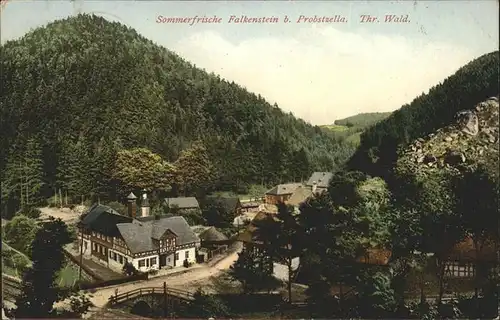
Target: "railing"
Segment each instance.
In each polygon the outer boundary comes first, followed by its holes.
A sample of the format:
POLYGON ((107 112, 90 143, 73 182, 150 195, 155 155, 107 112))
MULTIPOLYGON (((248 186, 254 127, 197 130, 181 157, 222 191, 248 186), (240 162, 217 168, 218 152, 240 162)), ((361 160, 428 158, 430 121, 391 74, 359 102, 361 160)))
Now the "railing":
POLYGON ((13 278, 5 275, 2 275, 3 295, 3 297, 10 297, 11 299, 15 299, 21 292, 21 283, 16 279, 11 279, 13 278))
POLYGON ((136 298, 148 295, 157 294, 161 294, 177 298, 184 300, 189 301, 193 299, 193 294, 190 292, 182 290, 170 288, 168 288, 164 287, 152 287, 140 288, 119 294, 114 295, 109 298, 110 305, 112 305, 120 303, 136 298))

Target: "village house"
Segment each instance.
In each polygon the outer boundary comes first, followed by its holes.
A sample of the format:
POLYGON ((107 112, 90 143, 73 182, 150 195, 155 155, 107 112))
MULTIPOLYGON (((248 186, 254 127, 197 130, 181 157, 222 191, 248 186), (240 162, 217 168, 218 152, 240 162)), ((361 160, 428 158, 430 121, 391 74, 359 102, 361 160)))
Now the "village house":
POLYGON ((203 207, 214 206, 224 208, 225 212, 233 216, 236 217, 242 214, 242 205, 238 197, 229 197, 215 196, 211 196, 205 198, 203 202, 203 207))
POLYGON ((181 212, 185 211, 196 210, 200 210, 200 206, 199 203, 195 197, 178 197, 176 198, 166 198, 165 200, 165 204, 169 209, 178 210, 181 212))
POLYGON ((333 173, 329 172, 314 172, 309 179, 305 185, 311 189, 313 193, 321 193, 327 190, 329 184, 333 176, 333 173))
POLYGON ((478 264, 482 264, 488 269, 494 268, 496 261, 496 253, 494 244, 491 242, 484 243, 480 252, 476 252, 472 238, 470 237, 454 246, 447 258, 447 262, 445 264, 445 271, 444 276, 447 278, 468 278, 470 279, 475 277, 476 267, 478 264))
POLYGON ((302 185, 298 186, 300 187, 297 187, 290 197, 285 203, 294 207, 295 213, 299 213, 300 211, 299 212, 300 205, 313 196, 313 193, 311 189, 306 186, 302 185))
POLYGON ((228 247, 231 242, 231 240, 221 232, 214 227, 210 227, 202 231, 198 236, 201 241, 201 246, 200 253, 204 253, 204 261, 211 259, 216 255, 225 252, 228 248, 228 247))
POLYGON ((280 184, 267 191, 265 195, 265 203, 268 204, 275 205, 282 202, 286 202, 291 196, 294 192, 302 184, 298 183, 288 183, 286 184, 280 184))
POLYGON ((99 263, 117 271, 121 272, 124 265, 129 262, 138 270, 143 272, 178 266, 182 266, 185 260, 190 263, 195 262, 197 249, 200 245, 200 240, 191 229, 185 219, 181 216, 167 217, 149 217, 149 204, 144 193, 141 207, 137 209, 135 196, 132 192, 128 197, 128 216, 121 215, 109 207, 97 204, 91 207, 78 226, 80 245, 82 254, 91 257, 99 263))

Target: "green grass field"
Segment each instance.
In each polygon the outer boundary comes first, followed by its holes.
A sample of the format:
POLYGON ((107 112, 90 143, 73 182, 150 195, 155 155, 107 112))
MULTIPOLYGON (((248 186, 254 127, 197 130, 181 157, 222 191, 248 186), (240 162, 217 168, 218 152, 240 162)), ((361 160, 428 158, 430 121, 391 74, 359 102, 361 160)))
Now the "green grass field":
POLYGON ((325 128, 335 132, 340 132, 347 131, 349 128, 347 126, 339 125, 331 124, 333 125, 324 125, 320 127, 325 128))
MULTIPOLYGON (((79 273, 79 268, 74 264, 68 261, 60 272, 58 276, 57 283, 60 287, 66 287, 74 285, 78 279, 79 273)), ((2 265, 2 273, 18 278, 22 278, 22 272, 13 266, 4 262, 2 265)), ((2 251, 14 251, 16 256, 20 257, 26 261, 28 266, 31 266, 32 263, 28 256, 6 244, 7 243, 2 242, 2 251)), ((84 272, 82 272, 82 278, 88 280, 91 278, 84 272)))
POLYGON ((228 191, 218 191, 213 193, 214 196, 229 197, 237 197, 241 200, 245 200, 252 199, 259 197, 263 197, 265 193, 268 189, 267 187, 259 185, 250 185, 248 189, 248 193, 244 194, 238 194, 234 192, 228 191))
MULTIPOLYGON (((79 267, 71 263, 67 263, 65 267, 60 271, 59 276, 57 282, 60 288, 61 287, 69 287, 74 285, 78 279, 79 275, 79 267)), ((82 279, 88 279, 88 276, 82 270, 82 279)))
POLYGON ((346 139, 346 141, 351 143, 357 146, 360 144, 360 140, 361 132, 358 132, 351 135, 349 135, 346 139))

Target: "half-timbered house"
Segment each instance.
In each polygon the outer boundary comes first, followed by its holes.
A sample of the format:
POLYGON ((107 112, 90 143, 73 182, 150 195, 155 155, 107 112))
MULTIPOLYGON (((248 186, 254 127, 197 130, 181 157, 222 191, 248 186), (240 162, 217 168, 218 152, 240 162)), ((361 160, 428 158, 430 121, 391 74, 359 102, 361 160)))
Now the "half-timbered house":
POLYGON ((189 263, 196 262, 196 251, 200 244, 200 240, 192 230, 184 218, 180 216, 166 217, 148 217, 149 219, 135 218, 135 203, 131 205, 130 200, 129 205, 129 216, 121 215, 109 207, 101 205, 94 205, 88 212, 79 224, 79 237, 82 254, 91 256, 97 261, 113 269, 121 271, 125 263, 130 262, 139 271, 157 270, 161 268, 181 266, 186 259, 189 263))

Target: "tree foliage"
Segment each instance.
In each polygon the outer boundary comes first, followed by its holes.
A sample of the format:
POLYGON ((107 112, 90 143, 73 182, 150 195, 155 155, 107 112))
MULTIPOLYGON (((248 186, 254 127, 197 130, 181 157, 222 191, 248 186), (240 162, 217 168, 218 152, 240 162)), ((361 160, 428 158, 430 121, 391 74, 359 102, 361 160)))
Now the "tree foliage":
POLYGON ((38 228, 38 226, 35 220, 30 218, 23 215, 17 215, 10 221, 5 225, 4 235, 5 237, 4 239, 14 248, 28 255, 31 255, 31 246, 32 242, 35 238, 38 228))
POLYGON ((394 112, 386 119, 379 122, 365 131, 361 136, 361 144, 349 162, 349 168, 362 171, 373 176, 381 176, 386 178, 390 175, 397 156, 397 150, 401 145, 405 145, 414 140, 425 136, 453 122, 455 116, 458 111, 468 109, 487 98, 498 95, 499 61, 499 53, 496 51, 477 58, 461 68, 457 72, 446 79, 441 83, 431 88, 427 94, 423 94, 394 112))
POLYGON ((224 301, 213 295, 207 294, 199 289, 194 293, 194 299, 191 303, 187 309, 187 314, 184 315, 195 318, 225 318, 231 315, 230 310, 224 301))
POLYGON ((209 189, 212 179, 214 173, 214 169, 206 149, 201 143, 198 142, 193 144, 190 148, 182 151, 179 157, 174 164, 175 168, 175 180, 180 190, 184 194, 200 194, 201 191, 209 189))
POLYGON ((43 223, 40 229, 36 232, 34 240, 31 247, 31 256, 33 263, 32 267, 24 273, 20 296, 16 300, 17 308, 15 312, 16 318, 32 318, 49 317, 54 314, 53 306, 55 302, 59 300, 61 292, 55 280, 56 280, 65 260, 65 256, 63 252, 63 246, 73 241, 65 223, 59 219, 53 219, 43 223))
POLYGON ((174 167, 159 156, 144 148, 137 148, 135 149, 119 151, 117 155, 113 177, 122 182, 123 186, 133 190, 165 190, 169 188, 172 181, 174 167))
POLYGON ((272 275, 272 269, 268 269, 269 259, 263 252, 260 252, 251 248, 244 248, 238 255, 238 259, 231 267, 229 273, 230 276, 241 283, 244 293, 248 293, 263 289, 270 289, 270 284, 274 283, 272 275))
MULTIPOLYGON (((319 127, 313 126, 270 104, 259 95, 251 93, 239 85, 203 71, 172 52, 139 35, 136 31, 121 24, 93 15, 78 16, 56 21, 27 33, 23 38, 2 44, 2 74, 3 90, 0 102, 0 137, 0 170, 3 195, 2 210, 16 211, 22 198, 18 170, 28 139, 36 139, 39 151, 34 159, 43 165, 43 170, 32 177, 41 177, 46 186, 38 191, 39 184, 29 184, 29 193, 34 192, 45 198, 52 196, 55 188, 69 188, 77 195, 81 193, 117 200, 110 173, 114 172, 114 158, 119 150, 124 150, 117 169, 118 177, 135 187, 152 187, 134 177, 133 168, 140 166, 152 158, 137 159, 131 150, 146 148, 169 163, 176 162, 182 151, 188 149, 195 142, 200 142, 206 150, 206 157, 213 166, 213 187, 228 190, 251 184, 270 185, 307 176, 312 170, 325 171, 339 165, 338 159, 348 157, 352 151, 351 147, 323 132, 319 127)), ((186 183, 195 183, 192 172, 184 178, 186 183)))

